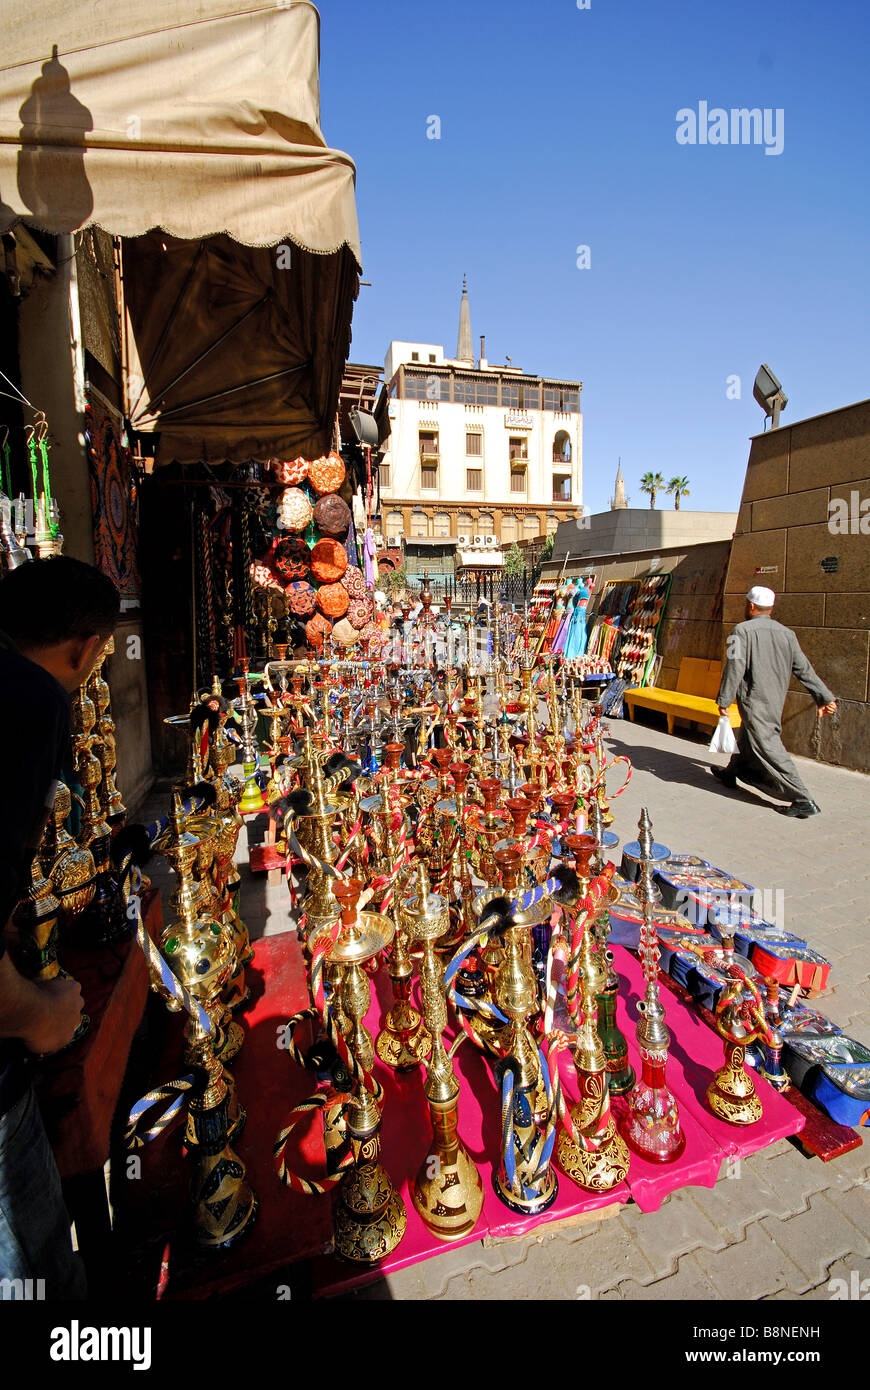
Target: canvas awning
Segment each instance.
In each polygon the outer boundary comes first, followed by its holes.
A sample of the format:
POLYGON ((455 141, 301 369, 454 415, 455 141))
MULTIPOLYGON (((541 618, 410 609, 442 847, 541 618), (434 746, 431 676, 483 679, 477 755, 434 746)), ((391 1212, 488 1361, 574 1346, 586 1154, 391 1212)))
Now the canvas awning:
POLYGON ((160 433, 158 459, 241 458, 317 450, 328 445, 361 261, 351 158, 327 147, 319 125, 319 15, 307 0, 244 4, 244 0, 75 0, 6 0, 0 66, 0 231, 20 220, 58 235, 94 225, 125 238, 125 287, 143 384, 134 380, 129 403, 135 427, 160 433))

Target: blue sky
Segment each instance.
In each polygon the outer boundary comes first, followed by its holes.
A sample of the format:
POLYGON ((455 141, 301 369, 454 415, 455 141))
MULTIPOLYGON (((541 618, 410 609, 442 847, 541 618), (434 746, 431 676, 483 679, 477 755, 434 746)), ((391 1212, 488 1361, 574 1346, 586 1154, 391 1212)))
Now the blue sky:
POLYGON ((868 253, 870 105, 867 98, 870 9, 865 1, 728 0, 594 0, 582 11, 576 1, 322 0, 321 119, 327 142, 355 158, 365 281, 354 315, 352 359, 381 364, 390 338, 440 342, 455 352, 462 275, 467 272, 475 343, 485 332, 488 360, 583 381, 584 501, 594 512, 606 506, 619 456, 633 504, 648 505, 637 483, 647 468, 691 478, 690 508, 737 510, 751 435, 764 423, 751 391, 757 367, 767 361, 790 396, 784 424, 870 396, 868 253), (763 145, 678 145, 678 110, 711 107, 782 109, 783 153, 766 156, 763 145), (739 375, 741 399, 727 399, 727 379, 739 375), (590 247, 590 268, 577 269, 577 246, 590 247), (440 117, 441 139, 427 139, 432 115, 440 117))

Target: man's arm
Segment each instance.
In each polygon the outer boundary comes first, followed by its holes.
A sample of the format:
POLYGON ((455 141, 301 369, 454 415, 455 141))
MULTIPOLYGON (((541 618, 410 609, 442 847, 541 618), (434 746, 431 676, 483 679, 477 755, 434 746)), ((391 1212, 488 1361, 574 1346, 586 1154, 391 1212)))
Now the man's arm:
POLYGON ((30 1052, 38 1055, 56 1052, 70 1041, 80 1021, 82 1009, 81 988, 75 980, 59 979, 39 983, 28 980, 18 972, 6 953, 0 956, 0 1037, 21 1039, 30 1052))
POLYGON ((734 701, 740 684, 744 676, 748 658, 748 644, 745 633, 736 628, 728 637, 726 644, 726 659, 723 670, 717 702, 719 709, 725 712, 734 701))
POLYGON ((796 637, 792 632, 792 673, 805 687, 812 696, 818 706, 825 706, 835 701, 835 696, 821 680, 800 647, 796 637))

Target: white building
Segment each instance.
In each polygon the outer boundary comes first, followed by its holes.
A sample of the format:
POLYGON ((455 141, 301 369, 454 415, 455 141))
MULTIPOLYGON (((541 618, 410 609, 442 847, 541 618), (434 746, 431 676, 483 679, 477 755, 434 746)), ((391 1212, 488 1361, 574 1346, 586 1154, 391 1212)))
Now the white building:
POLYGON ((494 536, 503 545, 555 531, 560 522, 582 514, 582 447, 581 382, 529 375, 511 365, 489 365, 482 337, 480 359, 474 360, 467 288, 463 287, 457 357, 445 358, 443 345, 392 341, 385 359, 385 400, 390 422, 389 446, 381 465, 381 528, 384 539, 494 536))

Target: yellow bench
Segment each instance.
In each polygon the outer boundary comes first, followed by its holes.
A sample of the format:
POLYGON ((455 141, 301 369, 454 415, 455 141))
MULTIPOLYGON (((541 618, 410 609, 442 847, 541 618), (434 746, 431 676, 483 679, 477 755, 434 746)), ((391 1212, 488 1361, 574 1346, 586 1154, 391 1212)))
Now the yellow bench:
MULTIPOLYGON (((721 662, 687 657, 682 657, 675 691, 654 687, 645 687, 625 690, 623 698, 629 713, 629 719, 633 721, 635 706, 665 712, 668 733, 673 734, 675 718, 682 718, 690 722, 714 727, 720 718, 716 699, 721 679, 721 662)), ((740 727, 741 720, 736 704, 732 704, 727 714, 733 728, 740 727)))

